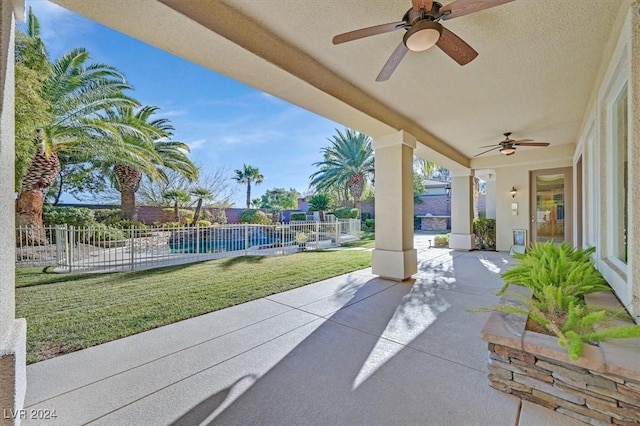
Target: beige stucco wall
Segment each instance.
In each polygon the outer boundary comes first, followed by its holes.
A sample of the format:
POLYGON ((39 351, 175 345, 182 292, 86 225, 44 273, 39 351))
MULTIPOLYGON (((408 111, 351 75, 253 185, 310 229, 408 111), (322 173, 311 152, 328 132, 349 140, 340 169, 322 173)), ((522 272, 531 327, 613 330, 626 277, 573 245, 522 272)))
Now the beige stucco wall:
POLYGON ((624 24, 619 32, 612 34, 610 61, 603 64, 603 75, 597 87, 597 93, 588 109, 575 158, 581 154, 588 160, 582 162, 585 173, 584 185, 586 189, 583 194, 585 209, 588 213, 588 220, 584 222, 585 232, 584 241, 590 245, 595 243, 598 267, 614 290, 621 301, 640 322, 640 221, 640 133, 640 2, 636 0, 628 10, 624 24), (612 182, 617 171, 613 169, 612 157, 613 149, 612 126, 610 122, 610 105, 627 83, 629 108, 628 157, 628 220, 627 231, 628 253, 627 266, 617 260, 613 254, 612 240, 613 224, 615 217, 613 210, 614 201, 619 195, 614 191, 612 182), (593 134, 593 148, 589 144, 589 131, 593 134), (591 170, 590 163, 595 158, 596 170, 591 170), (595 241, 589 238, 595 234, 595 241))
POLYGON ((530 240, 531 211, 530 192, 530 172, 534 170, 541 170, 566 167, 572 167, 572 159, 568 154, 563 157, 552 159, 542 164, 519 165, 512 167, 504 167, 495 169, 496 180, 495 184, 496 216, 496 250, 501 251, 509 251, 512 245, 512 230, 517 229, 527 229, 527 239, 530 240), (517 215, 513 215, 511 207, 513 202, 518 203, 517 215), (512 187, 516 187, 517 193, 513 199, 510 193, 512 187))

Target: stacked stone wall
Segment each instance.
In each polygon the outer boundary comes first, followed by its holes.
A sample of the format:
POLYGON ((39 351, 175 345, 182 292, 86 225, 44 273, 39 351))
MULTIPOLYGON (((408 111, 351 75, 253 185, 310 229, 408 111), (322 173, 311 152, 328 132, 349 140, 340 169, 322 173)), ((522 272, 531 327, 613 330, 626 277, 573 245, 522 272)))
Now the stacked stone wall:
POLYGON ((601 424, 636 425, 640 424, 640 382, 632 379, 615 375, 601 373, 577 366, 533 355, 524 351, 489 342, 489 352, 488 377, 491 386, 496 389, 559 412, 587 423, 596 425, 601 424))

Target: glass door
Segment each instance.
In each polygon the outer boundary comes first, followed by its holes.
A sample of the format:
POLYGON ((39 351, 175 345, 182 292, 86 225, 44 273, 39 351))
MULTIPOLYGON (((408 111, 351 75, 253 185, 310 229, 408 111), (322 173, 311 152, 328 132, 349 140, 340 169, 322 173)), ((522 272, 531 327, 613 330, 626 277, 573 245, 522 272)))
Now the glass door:
POLYGON ((532 199, 531 204, 531 241, 543 242, 550 241, 557 243, 566 241, 571 242, 572 230, 572 211, 571 207, 572 201, 571 186, 572 169, 568 168, 558 169, 539 170, 531 172, 532 199))

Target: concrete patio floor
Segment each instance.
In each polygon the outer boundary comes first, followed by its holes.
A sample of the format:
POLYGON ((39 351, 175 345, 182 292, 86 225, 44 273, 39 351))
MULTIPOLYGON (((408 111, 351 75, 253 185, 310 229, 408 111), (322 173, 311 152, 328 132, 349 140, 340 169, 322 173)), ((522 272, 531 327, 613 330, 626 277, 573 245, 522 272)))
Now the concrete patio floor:
POLYGON ((374 277, 369 270, 362 270, 182 322, 28 366, 27 410, 54 410, 58 418, 47 421, 28 419, 23 424, 186 425, 208 424, 329 425, 337 424, 396 425, 578 425, 578 421, 491 389, 486 379, 487 345, 479 337, 488 313, 468 313, 468 309, 497 303, 496 291, 502 286, 498 275, 511 262, 508 254, 492 252, 455 252, 445 249, 427 249, 429 236, 416 235, 420 270, 413 281, 399 283, 374 277))

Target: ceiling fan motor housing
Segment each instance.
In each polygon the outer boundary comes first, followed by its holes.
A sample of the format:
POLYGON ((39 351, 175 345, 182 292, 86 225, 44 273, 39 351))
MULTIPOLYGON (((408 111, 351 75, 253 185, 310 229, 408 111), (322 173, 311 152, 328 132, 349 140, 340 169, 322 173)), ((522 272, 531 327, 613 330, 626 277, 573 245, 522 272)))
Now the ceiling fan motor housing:
POLYGON ((412 8, 407 11, 403 17, 402 20, 411 26, 421 20, 437 21, 445 15, 439 11, 442 7, 442 4, 434 1, 431 10, 427 11, 423 9, 416 11, 412 8))

